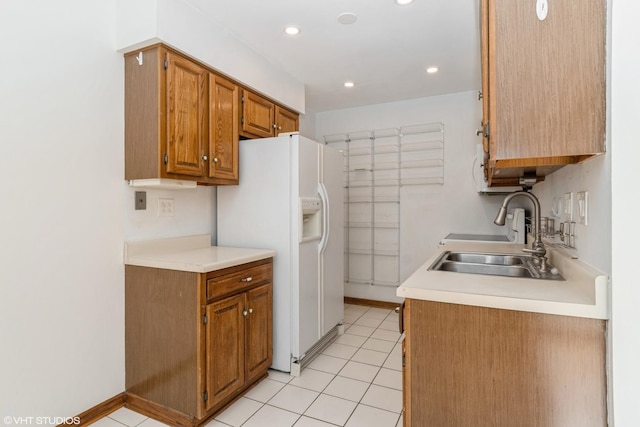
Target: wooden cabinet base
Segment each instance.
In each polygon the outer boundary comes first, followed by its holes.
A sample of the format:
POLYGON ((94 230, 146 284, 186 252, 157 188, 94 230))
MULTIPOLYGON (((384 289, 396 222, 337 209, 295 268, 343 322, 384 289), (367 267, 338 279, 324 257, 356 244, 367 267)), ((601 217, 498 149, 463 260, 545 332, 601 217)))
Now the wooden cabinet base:
POLYGON ((207 415, 200 419, 195 418, 183 413, 164 406, 131 393, 126 393, 124 406, 136 412, 158 421, 172 426, 181 427, 199 427, 207 424, 216 416, 236 401, 248 390, 252 388, 269 375, 266 370, 263 375, 257 377, 255 381, 248 383, 235 394, 211 408, 207 415))
POLYGON ((404 326, 406 337, 403 343, 404 367, 403 371, 404 415, 405 426, 440 426, 511 427, 515 426, 576 427, 603 427, 607 425, 605 365, 605 341, 606 321, 602 320, 543 314, 407 299, 404 311, 404 326))
POLYGON ((125 265, 125 368, 126 406, 150 417, 174 426, 199 426, 267 375, 272 359, 272 259, 268 258, 207 273, 170 270, 129 265, 125 265))

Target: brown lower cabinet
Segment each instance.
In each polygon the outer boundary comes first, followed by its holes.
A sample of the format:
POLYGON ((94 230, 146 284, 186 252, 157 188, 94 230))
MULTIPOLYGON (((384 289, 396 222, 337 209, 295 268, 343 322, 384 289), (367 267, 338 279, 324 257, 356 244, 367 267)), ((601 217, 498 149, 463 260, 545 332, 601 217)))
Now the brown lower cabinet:
POLYGON ((402 310, 401 326, 406 334, 403 343, 403 386, 404 426, 473 427, 601 427, 607 425, 605 364, 605 343, 606 321, 602 320, 543 314, 407 299, 402 310))
POLYGON ((201 426, 266 375, 272 359, 272 258, 207 273, 197 273, 126 265, 125 270, 125 345, 126 367, 126 407, 173 426, 201 426))

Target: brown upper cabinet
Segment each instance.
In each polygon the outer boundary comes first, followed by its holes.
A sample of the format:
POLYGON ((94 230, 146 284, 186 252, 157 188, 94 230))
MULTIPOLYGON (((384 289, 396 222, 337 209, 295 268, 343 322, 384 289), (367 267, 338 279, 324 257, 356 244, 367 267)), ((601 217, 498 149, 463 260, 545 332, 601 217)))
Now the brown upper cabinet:
POLYGON ((536 2, 525 2, 509 0, 481 0, 482 62, 483 144, 487 159, 483 162, 490 185, 514 185, 523 177, 543 180, 546 175, 568 164, 578 163, 605 151, 605 100, 606 96, 605 61, 606 0, 587 0, 578 2, 548 1, 546 17, 537 15, 536 2))
POLYGON ((238 86, 214 73, 201 64, 162 45, 155 45, 125 55, 125 180, 163 178, 190 180, 207 185, 238 184, 238 134, 237 117, 239 108, 238 97, 238 86))
POLYGON ((239 136, 238 120, 239 112, 238 94, 239 86, 222 77, 209 73, 209 97, 210 101, 209 128, 209 134, 210 150, 212 157, 209 169, 209 177, 213 179, 227 179, 231 182, 238 182, 239 174, 238 166, 239 162, 238 144, 239 136))
POLYGON ((248 138, 265 137, 271 137, 276 136, 281 133, 298 131, 299 125, 299 118, 298 114, 284 108, 267 99, 247 89, 243 89, 241 97, 242 108, 241 123, 241 135, 248 138))
POLYGON ((282 132, 298 131, 298 114, 288 110, 263 97, 257 95, 212 69, 162 44, 158 44, 125 54, 125 180, 165 178, 195 181, 204 185, 239 184, 239 158, 238 147, 240 134, 246 138, 270 137, 282 132))

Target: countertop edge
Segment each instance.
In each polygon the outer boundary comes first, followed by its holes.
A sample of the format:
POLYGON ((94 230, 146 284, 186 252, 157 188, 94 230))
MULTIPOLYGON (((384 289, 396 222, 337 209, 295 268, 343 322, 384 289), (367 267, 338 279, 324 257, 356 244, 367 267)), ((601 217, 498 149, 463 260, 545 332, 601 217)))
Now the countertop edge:
POLYGON ((128 265, 190 272, 199 273, 206 273, 273 257, 277 254, 273 249, 244 248, 217 246, 211 246, 211 237, 207 235, 196 235, 190 236, 152 240, 124 242, 124 264, 128 265))
POLYGON ((474 294, 433 290, 421 290, 419 293, 413 292, 413 289, 400 286, 397 291, 397 296, 405 298, 482 307, 549 314, 575 317, 590 318, 606 320, 609 318, 607 310, 602 304, 591 305, 583 304, 573 304, 560 302, 536 300, 524 299, 513 297, 474 294))
MULTIPOLYGON (((566 295, 561 295, 566 299, 574 299, 575 301, 555 300, 551 297, 539 298, 523 297, 518 295, 518 288, 515 284, 512 295, 492 293, 491 289, 467 292, 457 289, 447 290, 441 285, 422 284, 429 281, 439 281, 443 278, 469 283, 468 280, 486 281, 486 277, 481 279, 476 275, 463 275, 463 273, 437 272, 428 271, 429 266, 444 250, 465 250, 482 248, 486 251, 501 252, 520 251, 522 244, 518 249, 513 245, 466 245, 458 243, 454 245, 443 245, 422 265, 398 287, 396 293, 397 297, 448 303, 557 315, 608 320, 609 316, 608 302, 609 286, 608 276, 596 270, 587 264, 575 259, 568 261, 572 264, 562 263, 571 281, 563 291, 566 295), (442 276, 442 274, 454 274, 458 276, 442 276), (573 294, 571 298, 565 296, 573 294)), ((532 290, 535 282, 528 282, 528 288, 532 290)), ((554 254, 555 258, 565 256, 562 254, 554 254)), ((501 279, 504 284, 504 278, 494 278, 496 282, 501 279)))
MULTIPOLYGON (((124 264, 129 265, 154 268, 173 270, 200 273, 207 273, 252 262, 274 257, 276 252, 272 250, 264 250, 264 251, 241 257, 231 258, 206 264, 161 260, 143 256, 131 257, 124 264)), ((235 250, 240 248, 231 248, 235 250)))

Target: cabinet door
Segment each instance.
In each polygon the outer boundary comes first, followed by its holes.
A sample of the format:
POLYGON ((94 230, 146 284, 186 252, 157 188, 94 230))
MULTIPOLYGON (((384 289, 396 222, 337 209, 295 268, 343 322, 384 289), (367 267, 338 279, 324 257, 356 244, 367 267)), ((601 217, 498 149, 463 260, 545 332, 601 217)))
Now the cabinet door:
POLYGON ((405 326, 406 376, 403 390, 405 410, 404 420, 407 426, 490 426, 497 427, 528 426, 601 427, 607 426, 606 391, 605 321, 601 320, 508 310, 408 299, 405 326))
POLYGON ((556 1, 550 6, 546 20, 538 20, 535 3, 509 0, 486 0, 489 7, 487 17, 488 21, 490 113, 490 157, 497 167, 502 167, 499 162, 504 160, 507 167, 516 159, 547 158, 538 164, 576 163, 571 159, 550 159, 554 157, 590 155, 604 152, 605 135, 605 54, 606 0, 595 0, 575 2, 556 1))
POLYGON ((239 107, 238 102, 238 86, 234 83, 210 73, 209 82, 209 106, 210 110, 209 127, 210 148, 211 158, 209 164, 209 177, 214 178, 227 179, 237 181, 239 164, 238 159, 238 143, 239 139, 238 124, 239 107))
POLYGON ((272 363, 272 285, 269 284, 258 287, 247 292, 247 305, 249 313, 246 318, 246 345, 247 379, 248 381, 265 372, 272 363))
POLYGON ((205 167, 207 132, 206 122, 207 114, 207 95, 206 88, 208 72, 204 68, 181 56, 168 52, 167 57, 167 162, 166 167, 167 173, 183 174, 194 176, 204 176, 205 167))
POLYGON ((490 122, 490 114, 489 101, 490 97, 489 76, 489 36, 488 23, 489 9, 488 0, 481 1, 481 18, 480 22, 481 28, 481 73, 482 79, 481 83, 482 87, 481 97, 482 105, 482 118, 481 127, 483 142, 483 152, 489 153, 488 123, 490 122))
POLYGON ((276 106, 276 134, 283 133, 291 132, 295 132, 299 130, 298 119, 298 114, 292 112, 288 110, 278 106, 276 106))
POLYGON ((275 105, 270 101, 243 88, 243 102, 242 109, 243 113, 242 120, 242 128, 243 134, 248 134, 259 137, 270 137, 274 136, 275 114, 275 105))
POLYGON ((208 398, 205 405, 207 410, 213 406, 231 395, 245 384, 245 321, 243 313, 247 295, 243 293, 207 305, 206 311, 207 315, 206 336, 206 377, 208 398))

